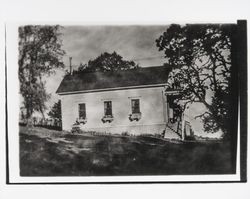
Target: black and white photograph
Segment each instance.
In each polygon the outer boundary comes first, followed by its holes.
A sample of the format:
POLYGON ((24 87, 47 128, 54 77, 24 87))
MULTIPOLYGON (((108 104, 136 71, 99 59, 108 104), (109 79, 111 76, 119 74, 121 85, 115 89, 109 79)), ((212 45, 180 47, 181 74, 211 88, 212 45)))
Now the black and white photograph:
POLYGON ((171 0, 107 0, 103 1, 99 0, 42 0, 0 0, 0 125, 3 129, 0 134, 0 199, 22 198, 29 199, 56 198, 60 199, 79 198, 123 199, 134 198, 209 199, 213 198, 228 199, 248 199, 250 195, 248 177, 249 166, 248 103, 249 23, 249 2, 245 0, 197 1, 171 0))
POLYGON ((18 64, 19 94, 19 173, 21 177, 50 176, 124 176, 199 175, 236 174, 237 147, 238 103, 236 35, 238 30, 237 24, 186 24, 112 26, 108 25, 96 26, 72 25, 22 25, 18 27, 18 64))

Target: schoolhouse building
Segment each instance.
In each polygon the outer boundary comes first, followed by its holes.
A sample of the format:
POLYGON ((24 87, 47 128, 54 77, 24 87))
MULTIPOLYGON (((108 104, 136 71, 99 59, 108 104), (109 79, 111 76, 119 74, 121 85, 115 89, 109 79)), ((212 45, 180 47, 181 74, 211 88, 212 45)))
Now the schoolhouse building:
POLYGON ((71 74, 67 74, 62 81, 56 93, 60 96, 62 111, 62 130, 71 130, 73 124, 78 123, 83 131, 92 131, 119 134, 125 133, 136 135, 145 134, 149 134, 153 135, 158 134, 162 135, 167 138, 176 139, 184 138, 181 129, 181 119, 176 117, 177 112, 175 109, 174 100, 178 92, 172 89, 166 89, 167 82, 170 69, 164 66, 159 66, 155 67, 145 67, 123 71, 105 72, 90 72, 71 74))

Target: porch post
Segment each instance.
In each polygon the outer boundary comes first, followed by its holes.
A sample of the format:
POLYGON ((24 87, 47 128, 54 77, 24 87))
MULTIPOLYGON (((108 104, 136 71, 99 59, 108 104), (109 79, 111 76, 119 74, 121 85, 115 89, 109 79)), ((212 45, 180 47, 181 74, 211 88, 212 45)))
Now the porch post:
POLYGON ((165 92, 163 90, 162 92, 162 96, 163 110, 163 117, 165 124, 167 121, 167 95, 163 93, 165 92))
POLYGON ((182 117, 182 121, 181 134, 181 139, 184 140, 185 140, 185 123, 184 116, 184 112, 183 110, 182 117))

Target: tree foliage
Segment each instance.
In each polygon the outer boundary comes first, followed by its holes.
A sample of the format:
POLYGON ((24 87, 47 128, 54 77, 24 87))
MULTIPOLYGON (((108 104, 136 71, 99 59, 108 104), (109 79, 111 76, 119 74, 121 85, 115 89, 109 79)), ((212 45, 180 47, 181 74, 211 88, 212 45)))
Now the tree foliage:
POLYGON ((139 67, 134 61, 128 61, 123 59, 123 57, 115 52, 111 53, 105 52, 93 60, 89 60, 87 64, 83 64, 81 63, 78 69, 79 72, 91 72, 102 71, 100 72, 115 71, 122 70, 135 69, 139 67))
POLYGON ((24 101, 23 102, 26 109, 26 117, 30 118, 35 110, 43 113, 46 107, 45 102, 49 99, 50 95, 46 92, 45 83, 43 79, 43 75, 49 75, 54 72, 55 68, 63 67, 62 56, 64 55, 64 51, 61 49, 62 43, 60 37, 59 26, 23 26, 19 27, 19 61, 18 59, 19 69, 20 92, 23 97, 24 101))
POLYGON ((54 119, 60 122, 62 121, 61 108, 61 100, 57 100, 59 101, 55 103, 54 104, 48 114, 48 116, 49 116, 54 119))
POLYGON ((179 102, 184 110, 190 103, 197 102, 204 104, 208 111, 198 116, 201 117, 204 123, 204 129, 208 132, 214 132, 220 129, 226 133, 228 131, 227 126, 229 121, 230 101, 230 87, 229 85, 231 81, 231 44, 232 30, 231 26, 215 25, 188 25, 182 26, 173 24, 156 40, 156 44, 160 51, 164 51, 168 64, 173 67, 169 76, 168 87, 171 88, 179 89, 181 96, 179 102))

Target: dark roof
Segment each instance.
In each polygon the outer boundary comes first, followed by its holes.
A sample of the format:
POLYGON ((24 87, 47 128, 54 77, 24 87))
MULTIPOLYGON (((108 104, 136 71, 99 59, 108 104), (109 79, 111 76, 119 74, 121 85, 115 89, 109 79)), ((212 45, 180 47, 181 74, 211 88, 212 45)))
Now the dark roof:
POLYGON ((169 68, 165 66, 157 66, 155 67, 147 67, 123 71, 107 72, 90 72, 74 74, 71 75, 69 74, 65 76, 56 92, 57 93, 62 94, 66 92, 75 92, 102 89, 111 89, 124 87, 139 86, 146 86, 166 83, 169 72, 169 68))

